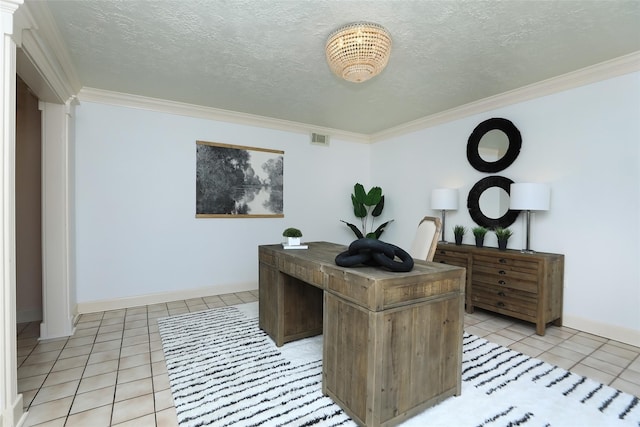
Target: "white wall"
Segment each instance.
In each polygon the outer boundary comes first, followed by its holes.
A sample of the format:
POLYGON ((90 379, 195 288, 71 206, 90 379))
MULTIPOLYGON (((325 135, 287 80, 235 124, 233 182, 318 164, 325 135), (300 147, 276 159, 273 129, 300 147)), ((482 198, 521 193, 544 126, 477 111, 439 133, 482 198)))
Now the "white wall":
MULTIPOLYGON (((453 240, 452 227, 457 224, 474 227, 466 207, 466 197, 471 187, 481 178, 492 175, 475 171, 466 160, 466 142, 476 125, 492 116, 510 119, 519 129, 523 138, 521 153, 511 166, 495 175, 505 176, 516 182, 545 182, 551 185, 552 197, 550 211, 535 213, 532 222, 531 246, 535 251, 565 253, 564 323, 568 326, 640 345, 640 138, 640 73, 635 73, 510 106, 374 144, 372 148, 372 185, 381 185, 386 195, 386 217, 396 219, 383 238, 405 247, 410 244, 417 222, 426 214, 439 216, 440 212, 429 209, 429 195, 433 188, 460 188, 460 210, 447 213, 447 239, 453 240)), ((515 233, 508 243, 510 248, 523 248, 525 239, 524 214, 511 226, 515 233)), ((498 246, 493 234, 484 241, 487 246, 498 246)), ((464 242, 472 243, 472 235, 468 234, 464 242)))
POLYGON ((332 140, 329 148, 310 144, 309 135, 265 129, 83 101, 76 109, 75 184, 75 238, 77 297, 80 307, 93 307, 90 302, 111 301, 160 293, 171 299, 197 289, 208 288, 207 292, 230 292, 257 288, 257 245, 281 243, 284 228, 293 226, 303 230, 303 241, 325 240, 348 244, 354 235, 338 219, 353 220, 350 199, 353 184, 358 181, 369 184, 370 145, 332 140), (284 173, 284 219, 195 219, 195 192, 196 140, 200 140, 281 150, 285 150, 284 173))
MULTIPOLYGON (((640 217, 640 73, 635 73, 506 107, 369 145, 333 140, 329 148, 310 144, 307 135, 88 102, 78 105, 75 154, 75 239, 78 305, 160 294, 169 298, 203 289, 209 292, 229 292, 257 288, 257 245, 280 242, 282 229, 293 226, 303 229, 305 241, 324 240, 348 244, 354 236, 339 220, 354 221, 349 197, 354 182, 382 186, 387 202, 381 220, 394 219, 382 239, 409 248, 418 221, 426 214, 440 215, 429 208, 429 193, 436 187, 460 188, 460 210, 447 213, 447 237, 451 241, 453 225, 474 226, 466 209, 466 196, 472 185, 489 174, 476 171, 466 161, 467 137, 482 120, 499 116, 513 121, 523 135, 522 151, 512 166, 498 174, 519 182, 548 182, 552 189, 551 211, 533 214, 531 247, 537 251, 565 253, 564 325, 640 345, 640 229, 637 222, 640 217), (195 144, 199 140, 285 150, 285 219, 195 219, 195 144)), ((523 214, 514 225, 509 248, 524 247, 523 214)), ((484 243, 495 247, 495 236, 489 235, 484 243)))

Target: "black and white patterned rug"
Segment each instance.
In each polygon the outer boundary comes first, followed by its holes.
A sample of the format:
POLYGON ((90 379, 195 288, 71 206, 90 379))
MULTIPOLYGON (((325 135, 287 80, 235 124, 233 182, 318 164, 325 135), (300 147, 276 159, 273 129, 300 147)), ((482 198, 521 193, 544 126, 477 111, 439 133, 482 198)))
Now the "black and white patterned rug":
MULTIPOLYGON (((350 426, 356 425, 332 400, 321 393, 322 369, 322 336, 291 342, 278 349, 269 337, 258 328, 257 302, 160 319, 158 323, 179 425, 183 427, 212 426, 350 426)), ((636 397, 469 334, 465 334, 463 344, 462 380, 462 395, 450 398, 401 424, 405 427, 446 426, 640 426, 640 401, 636 397)))

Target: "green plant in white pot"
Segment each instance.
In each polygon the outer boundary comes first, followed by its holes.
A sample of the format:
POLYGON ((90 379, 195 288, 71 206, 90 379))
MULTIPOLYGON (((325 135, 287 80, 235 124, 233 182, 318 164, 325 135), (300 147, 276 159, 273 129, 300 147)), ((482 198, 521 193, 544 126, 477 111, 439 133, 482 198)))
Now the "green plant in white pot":
POLYGON ((287 238, 287 245, 292 246, 296 246, 300 245, 301 241, 302 233, 299 229, 291 227, 290 228, 286 228, 283 232, 283 236, 287 238))

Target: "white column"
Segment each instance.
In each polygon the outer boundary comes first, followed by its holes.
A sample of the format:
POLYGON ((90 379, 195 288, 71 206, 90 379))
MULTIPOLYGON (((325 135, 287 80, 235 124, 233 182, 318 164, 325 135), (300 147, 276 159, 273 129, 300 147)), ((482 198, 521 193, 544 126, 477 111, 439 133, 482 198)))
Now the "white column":
POLYGON ((70 130, 70 104, 65 105, 41 102, 40 107, 42 111, 42 209, 43 225, 42 229, 43 261, 43 320, 40 330, 40 339, 49 339, 73 335, 73 306, 75 299, 71 294, 69 230, 70 207, 69 152, 70 130))
POLYGON ((15 249, 15 168, 16 70, 16 44, 13 38, 14 25, 13 16, 18 7, 22 4, 22 0, 0 0, 0 20, 2 39, 0 46, 1 67, 0 72, 0 127, 2 142, 0 153, 0 195, 2 207, 0 214, 0 278, 1 282, 0 303, 0 425, 4 427, 13 427, 24 421, 24 415, 22 407, 22 395, 17 394, 16 308, 15 249))

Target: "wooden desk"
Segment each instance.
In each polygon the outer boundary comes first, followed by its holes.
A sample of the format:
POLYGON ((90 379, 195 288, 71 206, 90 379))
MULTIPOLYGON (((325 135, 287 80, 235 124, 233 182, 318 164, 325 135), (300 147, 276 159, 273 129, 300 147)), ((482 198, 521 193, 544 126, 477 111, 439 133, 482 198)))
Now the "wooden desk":
POLYGON ((465 269, 441 264, 417 261, 412 272, 396 273, 373 267, 343 268, 334 263, 335 256, 347 247, 325 242, 312 242, 307 250, 284 250, 281 245, 259 246, 259 326, 280 346, 289 341, 323 333, 323 393, 331 397, 357 424, 369 426, 388 426, 395 425, 449 397, 461 394, 461 371, 465 269))

